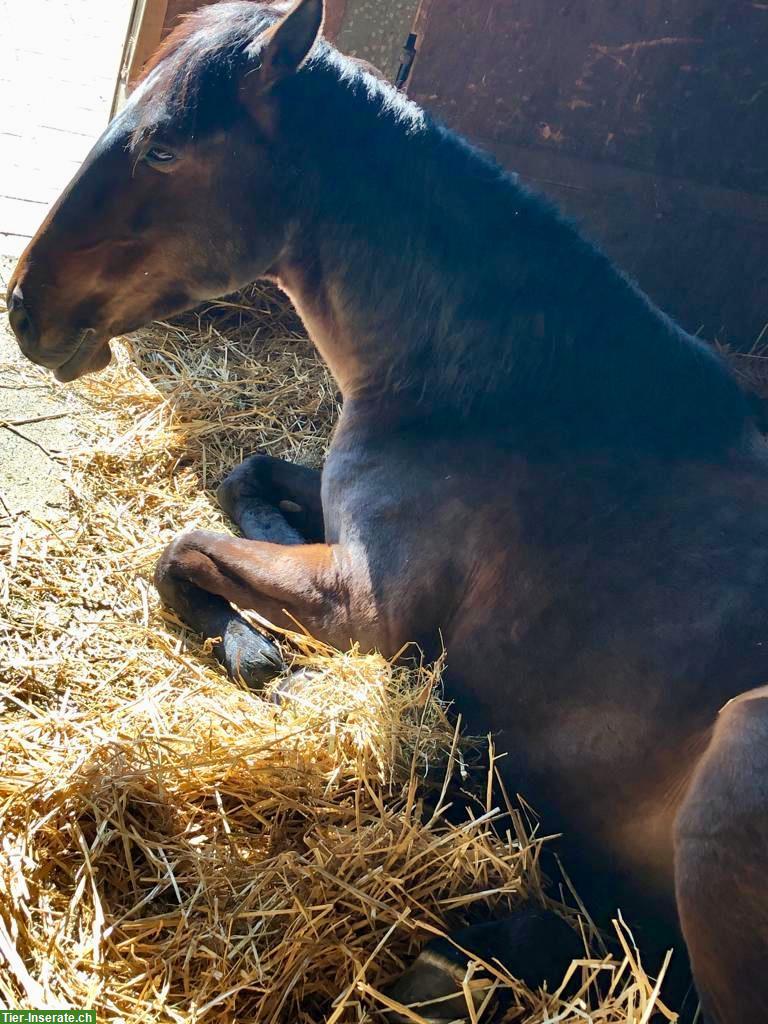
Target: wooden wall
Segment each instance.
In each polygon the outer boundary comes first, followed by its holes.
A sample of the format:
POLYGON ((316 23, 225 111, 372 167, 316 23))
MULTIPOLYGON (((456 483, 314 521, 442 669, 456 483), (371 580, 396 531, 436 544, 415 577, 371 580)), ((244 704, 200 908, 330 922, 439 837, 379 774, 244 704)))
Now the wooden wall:
POLYGON ((768 319, 768 3, 739 0, 646 0, 634 4, 612 0, 422 0, 417 26, 419 50, 408 92, 454 127, 491 150, 532 184, 553 195, 660 303, 690 329, 750 347, 768 319))

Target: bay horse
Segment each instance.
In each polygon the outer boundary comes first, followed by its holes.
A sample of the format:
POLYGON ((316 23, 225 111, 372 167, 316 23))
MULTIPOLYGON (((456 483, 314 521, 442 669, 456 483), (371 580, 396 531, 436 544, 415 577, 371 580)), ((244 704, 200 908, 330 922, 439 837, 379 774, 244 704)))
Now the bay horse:
MULTIPOLYGON (((244 538, 197 530, 182 535, 162 554, 155 576, 160 595, 194 629, 217 640, 216 654, 231 673, 257 683, 280 669, 276 648, 232 608, 253 609, 280 627, 301 623, 319 639, 343 649, 352 641, 390 656, 413 642, 429 657, 447 648, 446 687, 473 732, 496 731, 506 783, 541 811, 548 828, 565 833, 566 861, 587 904, 623 909, 631 923, 666 945, 682 930, 706 1019, 713 1024, 768 1021, 768 687, 768 482, 768 457, 747 399, 718 355, 676 325, 545 200, 322 38, 323 0, 302 0, 278 9, 247 1, 209 6, 189 17, 165 42, 124 109, 112 121, 27 248, 9 285, 9 316, 23 353, 67 382, 109 364, 109 339, 264 277, 288 292, 343 394, 343 411, 322 475, 258 454, 222 483, 218 496, 244 538)), ((531 984, 554 978, 573 952, 550 914, 525 907, 516 917, 463 931, 461 945, 499 958, 531 984)), ((451 946, 431 943, 392 989, 402 1001, 450 994, 455 988, 451 946)), ((449 1000, 428 1011, 435 1019, 458 1012, 449 1000)))

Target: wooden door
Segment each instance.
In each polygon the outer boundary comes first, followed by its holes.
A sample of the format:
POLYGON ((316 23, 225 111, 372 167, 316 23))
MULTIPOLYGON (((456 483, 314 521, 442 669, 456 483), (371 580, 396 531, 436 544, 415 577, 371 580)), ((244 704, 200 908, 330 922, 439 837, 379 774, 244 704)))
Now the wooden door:
POLYGON ((751 347, 768 319, 768 4, 738 0, 495 0, 422 0, 416 23, 418 55, 411 74, 409 93, 452 126, 486 147, 529 182, 553 196, 665 308, 692 330, 751 347))

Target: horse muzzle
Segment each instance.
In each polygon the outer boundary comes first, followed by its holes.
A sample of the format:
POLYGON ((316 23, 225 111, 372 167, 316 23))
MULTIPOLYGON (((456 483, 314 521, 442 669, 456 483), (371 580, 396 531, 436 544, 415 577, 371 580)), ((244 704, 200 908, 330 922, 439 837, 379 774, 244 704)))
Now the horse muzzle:
POLYGON ((88 374, 97 372, 103 369, 110 363, 112 355, 108 341, 98 337, 91 329, 82 332, 79 340, 76 346, 64 360, 52 368, 56 379, 62 383, 68 383, 88 374))
POLYGON ((108 341, 91 329, 82 330, 71 340, 62 341, 54 345, 42 343, 31 317, 22 303, 11 298, 8 304, 9 321, 22 354, 32 362, 52 371, 59 382, 70 382, 88 373, 96 372, 106 367, 112 359, 108 341))

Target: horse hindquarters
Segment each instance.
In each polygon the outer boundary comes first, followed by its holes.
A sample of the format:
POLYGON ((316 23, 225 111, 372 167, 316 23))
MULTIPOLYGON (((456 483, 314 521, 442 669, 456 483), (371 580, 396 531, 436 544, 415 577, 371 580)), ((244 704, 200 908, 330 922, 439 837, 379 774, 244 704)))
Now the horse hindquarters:
POLYGON ((676 821, 675 836, 676 890, 679 914, 707 1024, 750 1024, 768 1021, 768 687, 742 695, 722 710, 709 746, 697 768, 676 821))

